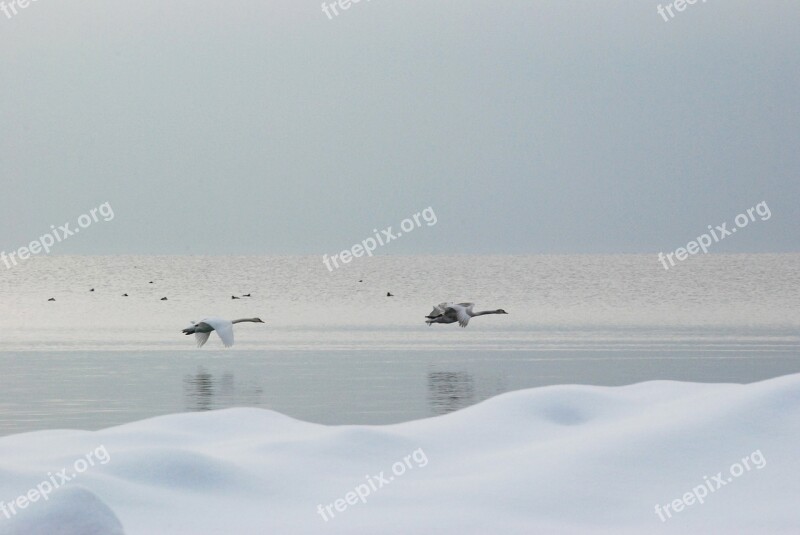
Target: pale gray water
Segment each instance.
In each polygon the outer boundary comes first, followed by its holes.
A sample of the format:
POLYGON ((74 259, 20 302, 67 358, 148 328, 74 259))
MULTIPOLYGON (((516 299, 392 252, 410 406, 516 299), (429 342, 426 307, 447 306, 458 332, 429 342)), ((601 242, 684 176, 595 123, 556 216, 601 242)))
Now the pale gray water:
POLYGON ((653 379, 748 382, 800 371, 800 255, 717 255, 691 258, 667 273, 652 255, 577 256, 387 257, 360 259, 330 274, 317 257, 38 257, 0 275, 0 434, 58 427, 95 429, 161 414, 245 405, 270 408, 301 419, 325 423, 389 423, 449 412, 509 390, 545 385, 571 383, 618 385, 653 379), (236 325, 236 347, 224 351, 215 334, 202 350, 179 332, 185 325, 210 314, 229 318, 259 316, 268 323, 236 325), (432 304, 446 300, 474 300, 480 308, 505 308, 510 315, 474 318, 467 330, 453 325, 426 326, 423 321, 432 304), (230 296, 251 292, 254 297, 231 301, 230 296))

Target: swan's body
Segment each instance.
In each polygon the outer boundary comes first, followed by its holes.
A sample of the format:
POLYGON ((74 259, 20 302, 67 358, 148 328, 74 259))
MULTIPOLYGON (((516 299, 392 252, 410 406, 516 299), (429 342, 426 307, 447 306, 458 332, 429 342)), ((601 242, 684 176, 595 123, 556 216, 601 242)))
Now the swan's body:
POLYGON ((202 347, 207 341, 212 331, 216 331, 223 343, 225 347, 231 347, 234 343, 233 324, 244 322, 265 323, 259 318, 250 318, 238 319, 231 321, 217 317, 209 317, 197 323, 192 322, 192 326, 185 328, 182 332, 186 335, 195 334, 197 346, 202 347))
POLYGON ((502 309, 475 312, 473 309, 475 303, 461 303, 457 304, 450 302, 446 302, 434 306, 433 310, 426 318, 426 322, 429 326, 434 323, 448 324, 458 322, 462 328, 466 327, 472 317, 490 314, 508 314, 502 309))

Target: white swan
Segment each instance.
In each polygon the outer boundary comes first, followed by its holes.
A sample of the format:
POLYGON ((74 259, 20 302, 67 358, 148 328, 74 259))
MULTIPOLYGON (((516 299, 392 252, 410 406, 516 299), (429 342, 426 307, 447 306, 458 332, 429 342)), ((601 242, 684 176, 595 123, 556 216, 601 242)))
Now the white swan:
POLYGON ((476 312, 473 311, 474 303, 461 303, 457 304, 450 302, 446 302, 434 306, 432 311, 427 317, 426 322, 429 326, 434 323, 448 324, 458 322, 462 328, 466 327, 472 317, 490 314, 508 314, 503 309, 491 310, 476 312))
POLYGON ((233 324, 244 322, 265 323, 259 318, 250 318, 238 319, 231 321, 217 317, 209 317, 197 323, 191 322, 192 326, 186 328, 181 331, 186 335, 195 334, 197 347, 202 347, 207 341, 212 331, 216 331, 223 343, 225 347, 231 347, 234 343, 233 324))

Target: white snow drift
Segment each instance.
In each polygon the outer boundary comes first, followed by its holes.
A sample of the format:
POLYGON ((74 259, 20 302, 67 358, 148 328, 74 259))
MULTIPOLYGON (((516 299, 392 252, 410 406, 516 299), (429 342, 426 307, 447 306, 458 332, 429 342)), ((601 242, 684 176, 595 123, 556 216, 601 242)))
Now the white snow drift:
POLYGON ((0 501, 16 505, 14 515, 0 514, 0 534, 95 534, 432 533, 442 534, 541 533, 796 533, 800 522, 800 374, 748 385, 651 382, 617 388, 578 386, 547 387, 509 393, 447 416, 388 426, 325 426, 301 422, 267 410, 243 409, 166 416, 96 432, 51 431, 0 438, 0 501), (108 451, 109 463, 96 463, 48 496, 20 508, 15 500, 51 475, 102 446, 108 451))

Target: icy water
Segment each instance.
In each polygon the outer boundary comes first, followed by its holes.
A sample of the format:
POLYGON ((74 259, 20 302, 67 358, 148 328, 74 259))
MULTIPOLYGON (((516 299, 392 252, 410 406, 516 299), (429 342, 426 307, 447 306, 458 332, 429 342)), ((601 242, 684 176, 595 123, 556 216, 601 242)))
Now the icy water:
POLYGON ((397 422, 450 412, 509 390, 564 383, 619 385, 655 379, 745 383, 800 371, 800 255, 712 255, 692 258, 666 272, 653 255, 386 257, 358 259, 330 274, 318 257, 37 257, 9 270, 0 269, 0 435, 53 428, 97 429, 161 414, 242 406, 270 408, 300 419, 329 424, 397 422), (215 334, 201 350, 179 331, 190 322, 211 315, 234 318, 259 316, 267 323, 236 325, 236 346, 225 351, 215 334), (455 325, 424 325, 432 304, 446 300, 475 301, 478 309, 504 308, 510 315, 476 317, 465 330, 455 325))

